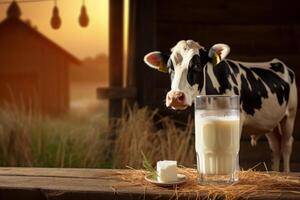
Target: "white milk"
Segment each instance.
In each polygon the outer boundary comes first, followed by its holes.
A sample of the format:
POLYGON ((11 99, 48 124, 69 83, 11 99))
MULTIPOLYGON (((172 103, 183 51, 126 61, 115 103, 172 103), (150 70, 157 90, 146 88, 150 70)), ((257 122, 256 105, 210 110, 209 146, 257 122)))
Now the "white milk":
POLYGON ((200 173, 206 174, 225 175, 234 173, 236 169, 238 160, 238 156, 240 140, 240 127, 239 120, 238 116, 210 116, 204 117, 196 111, 195 119, 196 141, 196 150, 198 158, 198 169, 200 173))

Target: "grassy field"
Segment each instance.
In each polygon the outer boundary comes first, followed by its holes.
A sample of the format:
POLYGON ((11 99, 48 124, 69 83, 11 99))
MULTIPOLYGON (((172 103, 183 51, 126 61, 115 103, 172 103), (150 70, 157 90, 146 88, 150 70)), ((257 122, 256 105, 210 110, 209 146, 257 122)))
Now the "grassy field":
POLYGON ((42 117, 36 114, 25 114, 9 106, 0 109, 0 166, 24 166, 47 167, 105 167, 106 163, 105 153, 108 142, 105 137, 107 134, 104 120, 104 116, 99 115, 89 119, 85 118, 67 117, 62 117, 58 119, 54 119, 42 117))

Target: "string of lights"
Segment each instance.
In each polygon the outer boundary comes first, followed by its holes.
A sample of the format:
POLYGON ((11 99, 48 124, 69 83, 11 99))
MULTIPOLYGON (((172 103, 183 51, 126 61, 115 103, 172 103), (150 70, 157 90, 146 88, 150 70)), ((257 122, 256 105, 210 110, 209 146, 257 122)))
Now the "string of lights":
MULTIPOLYGON (((54 6, 52 10, 52 16, 50 22, 51 27, 54 29, 59 29, 62 23, 62 21, 60 17, 60 14, 59 9, 57 3, 58 0, 1 0, 3 1, 0 0, 0 4, 12 4, 8 7, 14 7, 15 9, 19 9, 17 4, 22 3, 27 3, 46 2, 50 2, 48 1, 54 2, 54 6)), ((81 27, 87 27, 89 23, 89 18, 87 13, 87 9, 85 5, 85 0, 82 0, 82 5, 80 11, 80 15, 78 21, 81 27)))

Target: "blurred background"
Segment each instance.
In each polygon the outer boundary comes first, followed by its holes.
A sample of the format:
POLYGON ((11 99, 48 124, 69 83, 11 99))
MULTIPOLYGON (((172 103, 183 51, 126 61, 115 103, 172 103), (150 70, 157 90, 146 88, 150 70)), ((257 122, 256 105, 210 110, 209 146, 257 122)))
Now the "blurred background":
MULTIPOLYGON (((298 74, 300 47, 300 20, 299 7, 296 0, 251 0, 241 1, 233 0, 197 1, 166 0, 162 1, 152 0, 31 0, 0 0, 0 166, 81 167, 141 167, 141 150, 145 153, 153 163, 157 160, 174 159, 186 166, 195 166, 193 122, 193 108, 183 111, 173 111, 164 107, 164 98, 170 86, 169 76, 150 69, 143 62, 144 54, 154 50, 167 52, 181 39, 192 39, 209 49, 213 44, 221 42, 232 46, 229 58, 247 61, 268 61, 275 57, 283 61, 298 74)), ((242 168, 247 169, 263 162, 270 168, 271 153, 265 138, 261 139, 256 147, 250 147, 249 136, 242 135, 240 158, 242 168)), ((295 141, 291 164, 292 171, 300 171, 300 150, 299 117, 297 117, 294 135, 295 141)))

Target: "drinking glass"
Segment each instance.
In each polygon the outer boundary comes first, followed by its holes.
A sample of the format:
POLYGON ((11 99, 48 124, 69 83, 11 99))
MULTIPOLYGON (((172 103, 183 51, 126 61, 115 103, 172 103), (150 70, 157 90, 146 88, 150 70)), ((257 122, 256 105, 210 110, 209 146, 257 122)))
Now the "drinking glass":
POLYGON ((196 97, 195 106, 195 144, 197 161, 198 181, 201 184, 206 184, 233 183, 238 181, 239 161, 240 135, 241 130, 240 125, 240 109, 239 96, 235 95, 234 96, 214 95, 201 95, 196 97))

